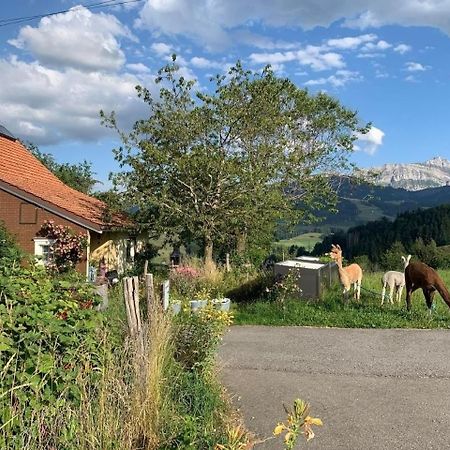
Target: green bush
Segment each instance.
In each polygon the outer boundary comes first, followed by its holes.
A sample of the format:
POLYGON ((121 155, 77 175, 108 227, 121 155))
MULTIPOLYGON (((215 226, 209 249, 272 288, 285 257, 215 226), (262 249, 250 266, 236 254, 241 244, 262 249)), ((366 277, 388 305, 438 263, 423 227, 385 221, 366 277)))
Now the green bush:
MULTIPOLYGON (((98 300, 92 289, 74 273, 62 278, 53 278, 41 267, 22 268, 14 266, 0 268, 0 412, 3 425, 0 434, 0 448, 25 448, 24 442, 30 436, 38 436, 43 446, 63 448, 61 442, 51 441, 55 427, 55 421, 64 409, 78 404, 81 396, 79 382, 81 377, 94 381, 101 359, 98 343, 98 334, 102 316, 94 310, 98 300)), ((70 441, 70 436, 76 432, 76 423, 62 421, 59 425, 58 436, 70 441)))
POLYGON ((258 299, 265 297, 274 283, 274 276, 271 270, 266 271, 261 271, 250 277, 250 275, 246 280, 242 276, 241 283, 226 291, 226 296, 232 300, 239 303, 251 302, 258 299))
POLYGON ((7 231, 3 224, 0 221, 0 265, 9 264, 13 262, 21 259, 22 254, 13 237, 7 231))

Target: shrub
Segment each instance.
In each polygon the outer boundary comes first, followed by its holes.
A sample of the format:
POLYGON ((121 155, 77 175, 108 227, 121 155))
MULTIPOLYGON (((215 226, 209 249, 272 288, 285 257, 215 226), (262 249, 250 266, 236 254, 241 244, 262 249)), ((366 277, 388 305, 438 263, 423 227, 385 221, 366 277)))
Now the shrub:
MULTIPOLYGON (((24 441, 32 434, 45 441, 48 436, 48 447, 54 446, 60 448, 61 443, 52 442, 51 432, 54 427, 54 418, 60 408, 65 408, 67 404, 78 405, 81 394, 77 381, 81 376, 94 381, 102 357, 98 349, 98 328, 101 323, 100 315, 94 310, 97 300, 91 287, 82 282, 75 273, 62 278, 50 278, 43 268, 33 267, 26 269, 12 266, 0 268, 0 368, 0 381, 1 385, 0 408, 3 426, 0 433, 0 448, 8 448, 6 442, 14 442, 14 448, 25 448, 24 441)), ((74 429, 74 423, 60 423, 59 435, 69 439, 74 429)))
POLYGON ((217 348, 223 333, 227 326, 231 324, 232 318, 230 314, 226 312, 219 311, 211 307, 201 309, 195 314, 188 313, 180 315, 177 319, 174 332, 175 360, 181 364, 183 368, 189 371, 194 370, 199 370, 211 368, 217 348))
POLYGON ((0 222, 0 263, 2 260, 7 264, 16 261, 21 260, 22 254, 13 237, 0 222))
POLYGON ((274 282, 274 276, 272 271, 261 271, 256 274, 246 279, 248 280, 242 279, 240 284, 233 288, 226 291, 226 296, 236 302, 244 303, 245 302, 250 302, 265 297, 272 286, 274 282))

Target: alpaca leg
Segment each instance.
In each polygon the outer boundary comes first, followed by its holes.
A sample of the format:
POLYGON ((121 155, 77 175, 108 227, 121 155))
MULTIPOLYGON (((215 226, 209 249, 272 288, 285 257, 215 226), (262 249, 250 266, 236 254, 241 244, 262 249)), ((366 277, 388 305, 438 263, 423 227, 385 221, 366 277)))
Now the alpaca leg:
POLYGON ((361 285, 361 281, 363 280, 358 280, 357 285, 357 300, 360 301, 361 285))
POLYGON ((381 297, 381 306, 383 306, 384 302, 384 300, 386 292, 386 283, 383 283, 383 285, 381 297))
POLYGON ((435 292, 433 288, 424 288, 422 289, 426 302, 426 304, 431 315, 432 310, 433 300, 433 299, 435 292))
POLYGON ((401 299, 403 288, 405 286, 401 285, 398 287, 397 294, 397 303, 400 304, 401 300, 401 299))
POLYGON ((394 292, 395 284, 391 284, 390 287, 390 294, 389 301, 392 305, 393 303, 393 296, 394 292))
POLYGON ((407 310, 410 311, 411 309, 411 300, 412 288, 408 288, 406 294, 406 302, 407 310))

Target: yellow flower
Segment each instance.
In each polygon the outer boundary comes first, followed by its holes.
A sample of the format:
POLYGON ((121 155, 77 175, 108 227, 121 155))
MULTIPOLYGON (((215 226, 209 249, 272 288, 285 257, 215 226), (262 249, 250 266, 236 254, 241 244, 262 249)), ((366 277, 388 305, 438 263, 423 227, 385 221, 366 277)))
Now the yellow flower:
POLYGON ((294 435, 292 432, 289 432, 285 435, 284 440, 285 444, 291 443, 289 442, 293 439, 294 435))
POLYGON ((280 423, 275 427, 275 428, 273 432, 274 435, 278 435, 282 433, 285 428, 284 424, 280 423))
POLYGON ((320 418, 316 418, 308 416, 305 419, 304 423, 308 425, 315 425, 322 426, 323 424, 323 423, 320 418))
POLYGON ((305 437, 307 441, 307 442, 312 439, 313 439, 315 435, 311 427, 310 426, 305 424, 303 434, 304 432, 305 437))

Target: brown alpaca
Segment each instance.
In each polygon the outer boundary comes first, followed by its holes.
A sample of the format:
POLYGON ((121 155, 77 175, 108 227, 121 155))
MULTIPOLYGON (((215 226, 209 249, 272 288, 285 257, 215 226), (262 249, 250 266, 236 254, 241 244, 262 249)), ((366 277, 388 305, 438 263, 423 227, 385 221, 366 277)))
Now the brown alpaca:
POLYGON ((406 296, 407 310, 411 310, 411 294, 417 289, 421 288, 425 297, 426 303, 430 311, 433 303, 433 298, 437 290, 450 309, 450 294, 444 283, 436 271, 427 265, 421 262, 411 262, 405 269, 406 296))
POLYGON ((332 244, 332 248, 330 253, 330 257, 335 261, 338 267, 340 282, 344 289, 343 293, 345 297, 347 297, 352 284, 353 286, 354 298, 360 301, 360 294, 362 278, 363 275, 361 267, 355 263, 345 267, 342 266, 342 251, 339 245, 332 244))

